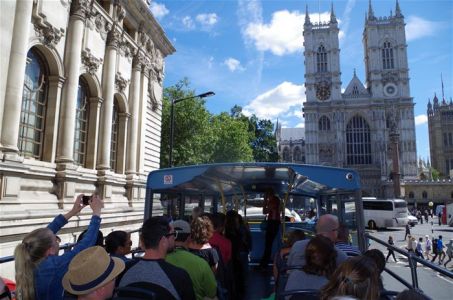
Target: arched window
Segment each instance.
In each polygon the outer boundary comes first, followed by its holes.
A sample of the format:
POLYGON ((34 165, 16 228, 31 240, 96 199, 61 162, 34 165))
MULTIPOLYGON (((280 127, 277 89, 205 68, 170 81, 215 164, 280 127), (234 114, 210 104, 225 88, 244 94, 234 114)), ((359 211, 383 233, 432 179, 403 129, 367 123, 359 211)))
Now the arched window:
POLYGON ((317 62, 317 72, 327 72, 327 53, 323 45, 321 45, 318 49, 316 56, 317 62))
POLYGON ((79 81, 76 109, 75 129, 74 142, 74 163, 84 166, 85 165, 86 153, 88 123, 89 109, 89 102, 88 104, 89 94, 88 85, 84 79, 80 76, 79 81))
POLYGON ((326 131, 330 130, 330 119, 328 117, 324 116, 322 116, 319 120, 319 130, 322 131, 326 131))
POLYGON ((117 167, 117 160, 118 144, 119 122, 118 105, 118 101, 115 97, 112 115, 112 128, 111 137, 110 158, 110 166, 113 171, 116 171, 117 167))
POLYGON ((45 121, 47 106, 48 82, 48 68, 40 54, 35 49, 31 49, 27 55, 27 63, 25 73, 20 122, 18 144, 19 152, 26 157, 32 157, 39 160, 42 159, 42 152, 44 140, 45 121))
POLYGON ((352 95, 357 96, 359 95, 359 90, 357 86, 353 86, 352 95))
POLYGON ((368 124, 365 119, 359 116, 354 116, 347 125, 346 132, 347 158, 348 165, 358 165, 371 164, 371 150, 370 133, 370 129, 368 124))
POLYGON ((423 199, 427 199, 428 197, 428 193, 425 191, 422 192, 422 197, 423 199))
POLYGON ((383 69, 393 69, 394 67, 393 49, 390 42, 389 41, 385 41, 387 42, 384 42, 382 51, 383 69))
POLYGON ((290 153, 288 147, 285 147, 283 151, 283 161, 285 162, 289 162, 290 160, 290 153))
POLYGON ((408 193, 410 194, 407 196, 411 199, 415 198, 414 197, 414 193, 412 191, 408 193))
POLYGON ((293 154, 294 161, 296 162, 300 162, 301 160, 301 151, 299 147, 295 147, 293 154))

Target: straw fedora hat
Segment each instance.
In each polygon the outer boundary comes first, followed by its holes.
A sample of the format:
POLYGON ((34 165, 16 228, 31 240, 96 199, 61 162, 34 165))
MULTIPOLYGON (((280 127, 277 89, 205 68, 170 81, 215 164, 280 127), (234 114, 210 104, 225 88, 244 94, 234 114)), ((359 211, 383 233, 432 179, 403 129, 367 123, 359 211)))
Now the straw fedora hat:
POLYGON ((86 249, 77 254, 72 260, 69 265, 68 270, 62 279, 62 283, 65 290, 75 295, 84 295, 89 293, 106 284, 115 278, 124 270, 125 266, 124 262, 120 258, 110 257, 102 247, 98 246, 94 246, 86 249))

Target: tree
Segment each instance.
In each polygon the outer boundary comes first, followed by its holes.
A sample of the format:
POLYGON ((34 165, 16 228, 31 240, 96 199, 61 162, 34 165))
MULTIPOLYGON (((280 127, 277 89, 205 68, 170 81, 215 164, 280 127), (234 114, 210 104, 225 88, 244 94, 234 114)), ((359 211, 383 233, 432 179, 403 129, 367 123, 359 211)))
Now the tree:
MULTIPOLYGON (((211 115, 206 109, 204 105, 205 101, 201 99, 193 98, 176 103, 174 107, 174 128, 173 151, 173 162, 174 166, 186 165, 204 163, 210 160, 213 139, 210 124, 211 115)), ((162 120, 161 157, 161 167, 169 167, 170 126, 170 117, 171 101, 194 96, 195 92, 189 88, 189 81, 185 78, 173 86, 168 87, 164 89, 162 120)))
POLYGON ((227 113, 224 112, 219 115, 213 117, 211 122, 213 130, 215 143, 214 150, 212 154, 212 162, 232 162, 239 161, 246 162, 253 161, 253 152, 248 142, 249 140, 249 134, 247 124, 239 120, 231 118, 227 113))

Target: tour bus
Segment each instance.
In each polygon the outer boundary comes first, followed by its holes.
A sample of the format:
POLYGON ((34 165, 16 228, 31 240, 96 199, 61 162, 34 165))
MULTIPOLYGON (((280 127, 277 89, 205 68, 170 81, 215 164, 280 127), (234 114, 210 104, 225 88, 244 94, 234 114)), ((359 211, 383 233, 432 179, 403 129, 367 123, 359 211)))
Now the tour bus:
POLYGON ((383 228, 390 227, 398 227, 405 226, 408 222, 407 204, 405 200, 399 199, 387 199, 385 200, 372 197, 363 197, 362 199, 363 203, 364 217, 365 224, 371 229, 383 228))

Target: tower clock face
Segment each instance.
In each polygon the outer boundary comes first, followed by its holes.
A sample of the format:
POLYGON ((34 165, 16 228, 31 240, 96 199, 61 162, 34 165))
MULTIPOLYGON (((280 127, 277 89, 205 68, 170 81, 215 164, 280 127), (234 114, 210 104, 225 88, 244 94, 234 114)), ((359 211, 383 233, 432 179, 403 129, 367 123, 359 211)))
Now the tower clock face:
POLYGON ((324 101, 330 98, 331 93, 330 86, 327 82, 322 82, 318 84, 316 88, 316 96, 319 100, 324 101))

